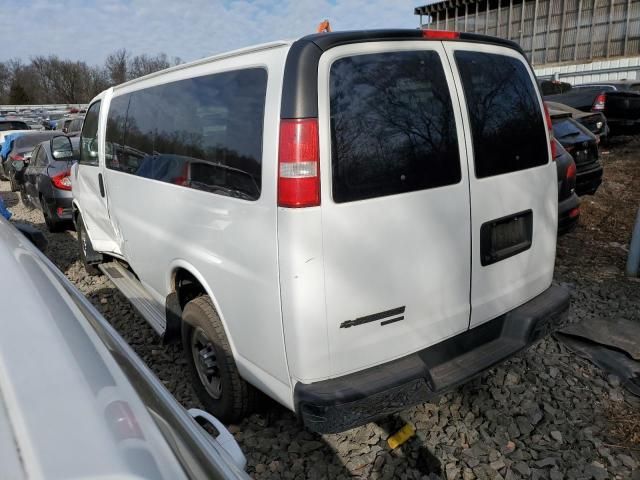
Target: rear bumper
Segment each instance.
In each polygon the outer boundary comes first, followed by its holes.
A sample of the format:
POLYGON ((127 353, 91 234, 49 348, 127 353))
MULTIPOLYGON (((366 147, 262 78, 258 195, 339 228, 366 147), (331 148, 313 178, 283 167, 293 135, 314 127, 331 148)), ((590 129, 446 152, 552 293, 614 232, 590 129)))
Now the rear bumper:
POLYGON ((469 380, 482 372, 507 359, 549 333, 569 309, 569 293, 560 286, 552 286, 541 294, 523 305, 493 320, 433 346, 397 360, 345 376, 311 384, 296 383, 294 394, 296 411, 308 429, 319 433, 334 433, 358 426, 427 400, 469 380))
POLYGON ((579 195, 594 195, 602 182, 603 168, 601 165, 586 171, 578 171, 576 178, 576 193, 579 195))
POLYGON ((47 205, 52 213, 54 213, 56 218, 60 220, 72 220, 72 192, 68 191, 57 192, 57 190, 52 198, 46 198, 47 205))
POLYGON ((558 235, 562 235, 570 232, 577 226, 579 219, 579 209, 580 201, 577 194, 573 193, 571 196, 559 202, 558 211, 558 235), (576 215, 576 209, 578 210, 576 215))
POLYGON ((631 127, 640 125, 640 117, 636 118, 608 118, 607 116, 607 121, 610 126, 614 128, 617 127, 631 127))

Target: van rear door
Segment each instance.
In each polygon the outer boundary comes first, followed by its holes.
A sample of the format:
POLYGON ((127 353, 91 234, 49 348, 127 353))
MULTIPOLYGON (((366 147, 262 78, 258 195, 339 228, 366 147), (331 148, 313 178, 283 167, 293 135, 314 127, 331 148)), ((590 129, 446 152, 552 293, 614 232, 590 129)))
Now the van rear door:
POLYGON ((398 41, 361 43, 335 47, 325 52, 320 59, 318 84, 322 203, 321 207, 327 320, 332 375, 341 375, 410 354, 468 329, 470 310, 470 216, 468 171, 459 105, 450 68, 441 42, 398 41))
POLYGON ((472 243, 471 328, 494 318, 530 300, 550 286, 554 268, 557 222, 557 198, 556 166, 550 161, 549 134, 545 120, 543 104, 535 84, 535 78, 524 57, 513 49, 488 44, 449 42, 444 45, 453 69, 456 85, 462 101, 466 148, 469 153, 472 243))

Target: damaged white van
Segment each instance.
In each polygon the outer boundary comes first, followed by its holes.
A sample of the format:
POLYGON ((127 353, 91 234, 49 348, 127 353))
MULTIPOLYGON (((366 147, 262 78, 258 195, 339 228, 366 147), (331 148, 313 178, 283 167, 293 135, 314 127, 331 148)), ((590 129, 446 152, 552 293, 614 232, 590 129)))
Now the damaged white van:
POLYGON ((568 293, 552 284, 557 226, 557 176, 550 141, 550 125, 530 66, 516 43, 467 33, 412 30, 319 33, 291 42, 277 42, 204 59, 143 77, 105 91, 90 103, 81 133, 81 159, 72 172, 74 213, 82 258, 90 274, 100 268, 165 340, 181 339, 196 392, 208 410, 229 423, 250 412, 258 389, 297 413, 309 429, 319 432, 341 431, 423 401, 457 385, 523 349, 546 333, 569 308, 568 293))

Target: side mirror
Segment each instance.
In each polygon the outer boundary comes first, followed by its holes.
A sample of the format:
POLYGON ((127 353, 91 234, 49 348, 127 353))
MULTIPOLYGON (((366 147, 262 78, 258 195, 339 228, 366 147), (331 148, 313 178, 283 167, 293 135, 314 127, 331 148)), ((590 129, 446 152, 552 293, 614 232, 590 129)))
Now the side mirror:
POLYGON ((73 149, 71 141, 69 137, 62 135, 58 136, 54 136, 50 141, 50 145, 53 158, 57 160, 70 160, 73 156, 73 149))
POLYGON ((23 223, 14 223, 15 227, 41 251, 45 252, 47 248, 48 242, 43 232, 42 232, 31 225, 23 223))

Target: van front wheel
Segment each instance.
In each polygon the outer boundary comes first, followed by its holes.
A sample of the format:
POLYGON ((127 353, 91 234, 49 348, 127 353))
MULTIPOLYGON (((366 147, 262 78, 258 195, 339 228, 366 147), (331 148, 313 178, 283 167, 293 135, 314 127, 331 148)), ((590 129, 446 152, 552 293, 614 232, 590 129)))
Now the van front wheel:
POLYGON ((77 234, 80 253, 80 258, 88 275, 96 276, 101 274, 100 270, 97 268, 96 263, 100 263, 103 259, 102 255, 98 253, 93 249, 81 216, 79 215, 76 222, 77 224, 77 234))
POLYGON ((206 409, 223 422, 230 423, 236 422, 251 412, 257 391, 240 377, 225 331, 217 313, 209 297, 205 295, 189 301, 184 308, 182 316, 182 338, 184 351, 188 367, 191 373, 193 388, 206 409))

